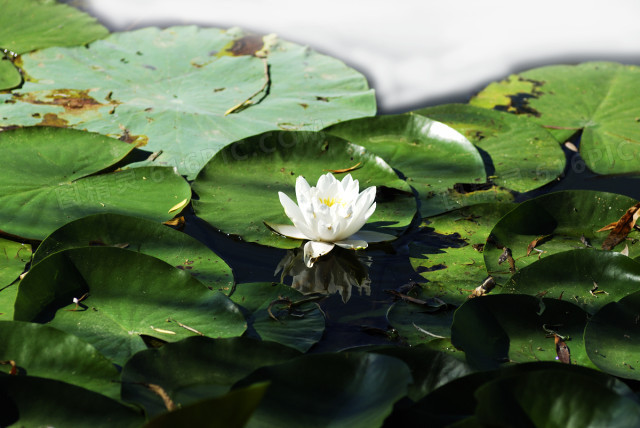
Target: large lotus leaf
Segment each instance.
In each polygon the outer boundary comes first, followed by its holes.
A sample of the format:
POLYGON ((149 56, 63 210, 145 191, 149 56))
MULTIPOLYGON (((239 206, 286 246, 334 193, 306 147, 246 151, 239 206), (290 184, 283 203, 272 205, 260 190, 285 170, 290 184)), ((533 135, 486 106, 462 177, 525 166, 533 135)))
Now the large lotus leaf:
POLYGON ((322 311, 317 304, 307 300, 307 297, 295 289, 283 284, 263 282, 265 283, 256 283, 238 284, 230 298, 245 310, 249 326, 247 331, 252 332, 263 340, 277 342, 302 352, 305 352, 321 339, 325 328, 325 319, 322 311))
MULTIPOLYGON (((238 235, 247 241, 283 248, 296 248, 302 241, 283 237, 274 233, 264 225, 264 221, 277 224, 291 224, 278 198, 278 190, 286 193, 295 201, 295 181, 300 174, 314 187, 318 178, 329 171, 357 167, 349 172, 359 182, 361 191, 371 186, 378 186, 377 209, 363 229, 389 233, 399 232, 410 224, 416 211, 416 201, 407 183, 400 179, 386 162, 357 145, 352 144, 340 138, 322 133, 275 131, 236 142, 217 153, 203 169, 191 187, 200 198, 193 203, 197 215, 225 233, 238 235)), ((343 174, 337 174, 337 179, 342 179, 343 174)))
POLYGON ((563 172, 565 164, 565 155, 555 138, 545 129, 529 119, 465 104, 451 104, 422 109, 414 112, 444 123, 457 130, 475 145, 488 154, 490 161, 491 180, 497 185, 520 192, 526 192, 542 186, 556 179, 563 172))
POLYGON ((623 297, 640 290, 640 263, 637 262, 622 254, 596 250, 589 251, 578 249, 547 256, 539 261, 521 269, 502 287, 496 287, 495 293, 512 293, 544 296, 548 298, 563 298, 576 304, 592 315, 608 303, 617 301, 623 297))
POLYGON ((631 379, 640 380, 640 374, 637 370, 640 366, 640 346, 637 339, 640 335, 640 325, 639 321, 640 307, 640 291, 636 292, 617 301, 609 303, 600 309, 589 321, 585 329, 584 338, 587 353, 592 362, 600 369, 615 376, 631 379))
POLYGON ((64 46, 83 45, 107 35, 109 31, 97 22, 95 18, 68 5, 48 0, 0 0, 0 7, 1 13, 0 18, 0 48, 8 49, 19 54, 38 49, 54 46, 64 46))
POLYGON ((491 381, 479 387, 474 394, 477 400, 476 416, 480 426, 543 427, 569 427, 573 428, 590 427, 637 427, 640 423, 640 404, 636 401, 618 394, 605 385, 596 377, 571 371, 539 370, 510 377, 502 377, 491 381))
POLYGON ((582 337, 588 314, 577 306, 564 300, 541 298, 524 295, 490 295, 469 300, 458 308, 455 313, 451 329, 451 343, 465 352, 467 360, 472 367, 483 370, 497 368, 501 363, 509 362, 553 361, 558 357, 554 340, 554 333, 564 338, 569 348, 571 363, 587 366, 593 366, 585 352, 582 337))
POLYGON ((14 88, 18 86, 22 83, 22 78, 18 70, 11 61, 0 58, 0 90, 4 90, 14 88))
POLYGON ((266 382, 252 385, 232 391, 225 395, 215 398, 205 400, 185 406, 180 407, 170 412, 165 413, 145 424, 143 428, 173 428, 181 426, 186 426, 214 428, 243 428, 257 407, 269 386, 266 382))
POLYGON ((122 376, 122 399, 140 405, 150 417, 166 411, 166 407, 160 397, 144 385, 151 384, 160 386, 176 406, 185 406, 203 400, 227 394, 232 385, 258 368, 286 361, 301 355, 296 351, 280 344, 241 337, 221 339, 213 339, 205 337, 192 337, 173 343, 169 343, 159 348, 139 352, 129 359, 123 369, 122 376))
POLYGON ((125 427, 138 428, 144 422, 144 418, 140 412, 98 393, 73 385, 56 380, 29 376, 0 376, 0 426, 31 427, 81 427, 85 426, 111 428, 116 427, 125 427))
POLYGON ((629 88, 640 87, 640 67, 602 62, 591 62, 573 66, 561 65, 543 67, 512 75, 502 81, 492 83, 471 100, 471 104, 481 107, 497 109, 530 116, 532 120, 550 130, 559 142, 563 142, 578 130, 582 131, 580 142, 580 153, 589 168, 599 174, 640 173, 640 127, 637 122, 640 115, 640 105, 637 101, 637 94, 629 88))
POLYGON ((149 167, 95 175, 100 171, 115 164, 132 150, 131 145, 97 134, 68 129, 44 127, 33 127, 0 132, 0 151, 3 155, 4 162, 0 172, 0 226, 4 232, 33 239, 42 239, 59 227, 70 221, 93 213, 106 212, 125 213, 164 222, 172 217, 171 208, 182 201, 190 199, 190 188, 184 179, 173 172, 171 168, 149 167))
POLYGON ((56 230, 39 245, 33 259, 34 265, 52 253, 71 248, 94 246, 115 246, 155 257, 186 271, 212 289, 220 289, 229 290, 233 284, 233 275, 230 267, 204 244, 188 235, 156 222, 124 215, 107 213, 88 216, 69 223, 56 230))
MULTIPOLYGON (((547 194, 524 202, 503 217, 494 227, 484 249, 484 260, 488 273, 495 277, 498 283, 504 283, 512 274, 508 259, 500 263, 500 258, 506 246, 510 250, 517 270, 551 254, 580 248, 587 248, 587 244, 600 249, 610 231, 596 232, 601 228, 620 219, 637 201, 626 196, 610 193, 592 191, 572 190, 547 194), (535 245, 529 250, 530 245, 535 241, 535 245)), ((620 252, 627 244, 630 258, 640 255, 640 243, 636 239, 624 241, 615 247, 613 251, 620 252)), ((631 231, 629 238, 639 237, 638 231, 631 231)))
POLYGON ((0 96, 0 126, 36 124, 43 120, 54 121, 60 126, 79 128, 133 140, 153 152, 162 152, 154 164, 174 166, 191 180, 218 149, 232 142, 270 130, 318 130, 340 121, 375 114, 375 97, 363 76, 340 61, 317 53, 305 47, 267 36, 247 35, 237 29, 227 30, 186 26, 165 29, 151 28, 113 34, 82 48, 49 48, 22 56, 23 68, 30 77, 20 90, 0 96))
MULTIPOLYGON (((0 321, 0 360, 7 361, 14 361, 19 374, 54 379, 66 382, 101 393, 115 399, 120 399, 119 386, 119 373, 112 363, 103 356, 92 346, 75 336, 45 325, 15 321, 0 321)), ((11 365, 0 366, 0 372, 9 373, 11 365)))
POLYGON ((51 319, 50 325, 76 335, 90 343, 106 356, 120 365, 135 352, 146 349, 141 334, 171 342, 198 334, 216 337, 238 336, 244 332, 247 324, 238 307, 220 292, 211 291, 188 273, 151 256, 111 247, 91 247, 65 250, 51 255, 33 267, 21 282, 16 300, 14 319, 27 321, 51 319), (87 297, 80 302, 77 309, 72 301, 80 298, 87 293, 87 297))
POLYGON ((433 390, 445 384, 468 374, 473 370, 464 362, 447 353, 429 348, 426 344, 420 344, 412 347, 384 346, 373 347, 365 350, 369 352, 391 356, 399 359, 405 362, 409 367, 411 371, 413 382, 409 387, 408 396, 412 401, 417 401, 433 390))
POLYGON ((244 386, 263 381, 272 382, 263 399, 246 427, 322 427, 326 426, 355 428, 380 426, 384 420, 391 412, 394 403, 407 393, 407 386, 412 380, 409 368, 401 360, 384 355, 368 353, 334 353, 306 355, 281 364, 261 368, 240 382, 236 386, 244 386))
POLYGON ((451 337, 451 325, 453 317, 453 310, 440 307, 441 301, 435 301, 431 302, 428 297, 418 294, 415 298, 422 299, 427 303, 423 305, 402 301, 397 302, 389 307, 386 317, 390 325, 411 345, 415 345, 425 343, 439 339, 451 337))
POLYGON ((446 125, 419 115, 405 114, 358 119, 335 125, 327 130, 328 133, 344 138, 367 149, 381 157, 397 170, 418 193, 422 204, 421 211, 422 215, 434 215, 457 207, 457 202, 452 198, 458 193, 453 190, 457 183, 483 184, 486 180, 485 167, 478 151, 463 135, 446 125))
MULTIPOLYGON (((631 401, 638 401, 631 389, 622 382, 602 372, 576 365, 566 365, 549 362, 533 362, 503 366, 498 370, 476 372, 454 380, 441 386, 410 407, 397 411, 386 421, 389 427, 396 426, 411 426, 417 420, 428 420, 432 426, 454 426, 453 423, 474 415, 478 407, 475 392, 484 385, 497 379, 520 379, 532 375, 553 372, 563 375, 575 375, 581 378, 588 378, 598 390, 605 389, 619 396, 631 401)), ((495 409, 497 415, 503 415, 509 411, 509 406, 503 406, 499 409, 495 409)), ((528 426, 526 425, 506 425, 510 426, 528 426)), ((556 426, 564 426, 562 423, 556 426)))
POLYGON ((430 282, 421 285, 423 290, 422 295, 426 297, 437 297, 448 303, 458 305, 466 301, 473 290, 479 286, 487 278, 487 274, 482 253, 488 236, 491 230, 501 217, 516 206, 513 204, 480 204, 425 219, 420 232, 409 246, 410 261, 414 269, 430 282))

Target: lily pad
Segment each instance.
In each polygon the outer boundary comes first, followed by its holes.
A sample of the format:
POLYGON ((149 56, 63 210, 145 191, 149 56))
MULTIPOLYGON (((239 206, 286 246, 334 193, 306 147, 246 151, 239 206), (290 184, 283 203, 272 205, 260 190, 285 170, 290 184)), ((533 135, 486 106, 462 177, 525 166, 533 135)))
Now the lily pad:
POLYGON ((535 295, 543 295, 548 298, 563 298, 576 304, 592 315, 608 303, 617 301, 625 296, 640 290, 640 263, 637 262, 622 254, 597 250, 589 251, 578 249, 550 255, 520 270, 502 287, 497 287, 495 293, 513 293, 535 295))
POLYGON ((435 350, 430 348, 425 343, 409 347, 387 346, 377 346, 365 351, 391 356, 399 359, 405 362, 411 370, 413 382, 409 387, 408 396, 412 401, 418 401, 430 392, 443 385, 456 379, 464 376, 472 372, 471 368, 464 362, 447 353, 435 350))
MULTIPOLYGON (((45 325, 15 321, 0 321, 0 341, 3 345, 0 349, 0 360, 15 362, 18 375, 36 376, 63 381, 97 392, 115 399, 120 399, 120 394, 118 382, 120 377, 118 371, 109 360, 104 357, 92 346, 75 336, 45 325)), ((0 366, 0 372, 8 373, 12 369, 10 365, 0 366)))
POLYGON ((188 273, 151 256, 111 247, 91 247, 65 250, 55 253, 35 265, 21 282, 16 300, 14 319, 28 321, 50 321, 50 325, 84 339, 117 364, 121 364, 134 353, 146 348, 141 335, 171 342, 198 334, 216 337, 238 336, 244 332, 247 324, 238 307, 222 293, 211 291, 188 273), (74 298, 79 300, 86 295, 76 307, 72 302, 74 298))
POLYGON ((18 287, 17 281, 19 277, 25 270, 27 264, 30 260, 32 255, 32 249, 30 244, 25 244, 0 238, 0 320, 11 320, 13 317, 13 309, 18 287))
POLYGON ((156 222, 124 215, 107 213, 88 216, 69 223, 56 230, 43 241, 34 255, 33 264, 37 264, 48 255, 67 249, 94 246, 113 246, 149 255, 160 259, 178 268, 187 271, 194 277, 212 289, 230 290, 233 285, 233 275, 230 267, 218 256, 202 243, 188 235, 156 222))
POLYGON ((406 364, 398 359, 384 355, 368 353, 336 353, 306 355, 284 363, 259 369, 236 385, 240 387, 263 381, 272 382, 262 400, 246 427, 325 426, 355 428, 381 426, 384 420, 391 412, 394 403, 406 394, 408 385, 411 381, 411 374, 406 364))
POLYGON ((321 339, 325 328, 325 319, 322 310, 314 303, 297 290, 283 284, 266 283, 258 283, 238 284, 230 298, 244 309, 247 317, 248 326, 248 333, 254 332, 257 337, 263 340, 277 342, 302 352, 306 352, 321 339))
POLYGON ((122 371, 122 399, 142 406, 148 416, 154 416, 167 411, 162 398, 143 385, 153 384, 161 387, 176 406, 183 407, 207 399, 224 395, 230 390, 232 385, 258 368, 286 361, 301 354, 290 348, 276 343, 241 337, 222 339, 214 339, 203 337, 192 337, 173 343, 168 343, 160 348, 141 351, 128 360, 122 371))
MULTIPOLYGON (((506 246, 510 249, 516 270, 521 269, 551 254, 581 248, 585 249, 589 247, 600 248, 608 235, 609 231, 597 232, 601 228, 619 220, 637 201, 626 196, 610 193, 594 191, 573 190, 551 193, 523 202, 502 218, 493 229, 484 249, 484 260, 488 273, 496 278, 497 282, 502 284, 514 273, 507 258, 500 264, 500 260, 506 246)), ((616 246, 613 251, 620 252, 628 244, 630 258, 640 255, 640 243, 628 240, 616 246)), ((629 238, 640 236, 638 231, 630 231, 629 238)))
MULTIPOLYGON (((476 394, 484 385, 504 379, 517 383, 537 376, 544 377, 547 388, 535 389, 537 397, 532 397, 533 403, 548 399, 553 400, 557 393, 562 401, 567 400, 574 413, 580 412, 574 406, 579 406, 581 402, 574 402, 569 385, 574 379, 587 392, 589 405, 595 407, 600 406, 596 402, 598 395, 592 391, 607 391, 603 393, 610 397, 610 394, 631 402, 638 402, 633 391, 621 381, 602 372, 577 365, 567 365, 548 362, 534 362, 502 366, 499 370, 476 372, 454 380, 438 388, 410 407, 395 412, 387 421, 390 426, 411 426, 415 420, 427 420, 434 426, 458 426, 467 426, 461 420, 476 420, 474 415, 486 415, 485 409, 480 409, 476 394)), ((496 391, 494 395, 483 393, 482 399, 493 411, 494 420, 512 415, 520 410, 520 405, 511 401, 516 394, 512 392, 509 397, 504 397, 501 392, 496 391), (510 405, 505 405, 507 399, 510 405)), ((552 411, 556 406, 552 403, 540 404, 541 411, 536 413, 553 414, 554 418, 563 414, 563 409, 552 411)), ((536 426, 573 426, 562 420, 558 420, 536 426)), ((502 421, 496 426, 534 426, 530 423, 512 423, 502 421)), ((575 426, 590 426, 588 423, 575 426)))
POLYGON ((5 286, 10 284, 14 281, 18 279, 19 275, 24 272, 26 265, 31 259, 32 253, 32 249, 30 244, 27 244, 0 238, 0 290, 5 286))
POLYGON ((541 298, 524 295, 490 295, 468 300, 455 313, 451 330, 451 343, 465 352, 469 364, 474 368, 482 370, 494 369, 507 362, 555 361, 557 356, 554 334, 561 336, 569 348, 571 363, 594 367, 585 352, 582 336, 587 320, 587 313, 575 305, 564 300, 541 298))
POLYGON ((640 156, 640 126, 637 119, 640 115, 640 105, 637 101, 637 94, 628 88, 640 87, 640 67, 607 62, 590 62, 577 65, 557 65, 538 68, 512 75, 502 81, 492 83, 473 98, 469 103, 481 107, 528 115, 532 120, 550 130, 559 142, 563 142, 576 132, 581 131, 580 154, 590 169, 599 174, 639 173, 638 160, 640 156))
POLYGON ((72 427, 85 426, 110 428, 115 426, 137 428, 144 422, 144 417, 140 412, 105 396, 89 390, 60 381, 30 376, 0 376, 0 395, 2 402, 0 416, 0 426, 40 427, 45 426, 67 426, 72 427))
POLYGON ((66 46, 83 45, 107 35, 108 31, 105 27, 98 23, 95 18, 71 6, 54 1, 32 0, 2 0, 2 14, 0 18, 0 48, 8 49, 18 54, 53 46, 66 46))
POLYGON ((640 311, 640 291, 637 291, 615 302, 609 303, 600 309, 589 321, 585 329, 584 337, 587 353, 592 362, 600 369, 615 376, 629 379, 640 380, 640 375, 637 371, 640 367, 640 346, 636 340, 640 333, 640 326, 638 322, 638 315, 640 311))
POLYGON ((474 394, 477 398, 476 417, 481 426, 525 426, 602 427, 609 426, 632 427, 640 425, 640 403, 616 393, 596 378, 573 371, 539 370, 510 377, 503 377, 490 381, 478 388, 474 394))
POLYGON ((18 69, 14 66, 12 62, 7 59, 0 59, 0 90, 5 90, 17 87, 22 83, 22 77, 18 69))
POLYGON ((168 220, 174 215, 168 212, 178 202, 190 199, 190 189, 188 183, 170 168, 154 167, 118 171, 104 174, 97 173, 115 164, 133 149, 131 145, 98 134, 66 129, 43 127, 33 127, 0 132, 0 150, 3 154, 5 161, 0 171, 0 226, 4 232, 32 239, 42 239, 59 227, 75 219, 91 214, 105 212, 124 213, 160 221, 168 220))
POLYGON ((442 301, 432 301, 428 298, 418 294, 417 298, 424 298, 425 304, 423 305, 401 301, 395 303, 389 307, 386 316, 389 324, 412 346, 451 337, 451 325, 453 318, 453 310, 447 308, 442 306, 442 301))
POLYGON ((243 428, 260 402, 269 385, 265 382, 252 385, 232 391, 225 395, 184 406, 163 414, 145 424, 143 428, 173 428, 179 426, 205 426, 209 428, 243 428))
POLYGON ((414 112, 446 124, 457 130, 475 145, 488 154, 491 173, 491 181, 499 186, 519 192, 528 192, 555 180, 563 172, 565 164, 565 155, 555 138, 544 128, 527 118, 465 104, 450 104, 422 109, 414 112))
POLYGON ((318 130, 340 121, 376 114, 375 97, 363 76, 340 61, 317 53, 306 47, 283 41, 272 35, 264 37, 245 33, 238 29, 227 30, 186 26, 163 29, 151 28, 113 34, 86 47, 45 49, 22 56, 23 68, 30 77, 20 90, 0 96, 0 126, 37 124, 48 118, 61 126, 88 130, 122 138, 159 155, 152 164, 178 167, 179 173, 192 179, 215 153, 229 143, 270 130, 318 130))
POLYGON ((487 273, 484 263, 483 253, 488 235, 500 218, 516 206, 515 204, 479 204, 472 207, 467 207, 437 216, 427 218, 421 226, 421 230, 409 247, 410 261, 414 269, 430 282, 421 285, 423 290, 422 296, 439 298, 450 304, 459 305, 466 301, 471 293, 487 279, 487 273))
MULTIPOLYGON (((61 4, 54 1, 28 0, 3 0, 2 5, 2 14, 0 18, 0 55, 3 48, 9 50, 8 57, 12 57, 11 53, 20 54, 37 49, 53 46, 63 46, 82 45, 107 35, 109 31, 97 22, 93 17, 65 4, 61 4)), ((15 88, 22 83, 22 76, 12 61, 0 59, 0 90, 15 88)), ((23 64, 19 56, 15 61, 17 65, 23 64)))
POLYGON ((386 162, 363 148, 336 137, 321 133, 275 131, 239 141, 218 152, 199 174, 192 187, 199 198, 193 204, 196 214, 216 228, 226 233, 240 236, 247 241, 282 248, 294 248, 300 246, 301 241, 277 235, 265 226, 264 222, 279 224, 291 224, 278 197, 279 190, 285 193, 295 201, 295 180, 301 174, 313 186, 319 177, 327 172, 350 168, 349 173, 358 180, 361 191, 371 186, 378 186, 376 210, 363 229, 398 234, 410 224, 416 211, 416 201, 407 183, 400 179, 386 162))
POLYGON ((422 215, 430 215, 449 210, 445 199, 457 183, 485 183, 486 179, 484 164, 478 151, 463 135, 443 123, 419 115, 409 114, 381 116, 353 120, 336 125, 326 130, 329 134, 339 136, 363 147, 382 158, 401 174, 418 193, 423 206, 422 215))

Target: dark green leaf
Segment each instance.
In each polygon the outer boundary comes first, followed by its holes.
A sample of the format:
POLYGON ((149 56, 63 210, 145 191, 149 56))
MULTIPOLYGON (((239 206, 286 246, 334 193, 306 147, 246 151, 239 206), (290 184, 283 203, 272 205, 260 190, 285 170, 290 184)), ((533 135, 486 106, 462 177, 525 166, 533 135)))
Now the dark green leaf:
POLYGON ((511 362, 553 361, 557 358, 554 333, 563 337, 570 350, 571 363, 588 366, 592 365, 585 352, 582 336, 587 320, 587 313, 575 305, 563 300, 539 298, 523 295, 489 295, 467 301, 455 313, 451 330, 451 340, 453 345, 465 352, 467 360, 472 367, 484 370, 498 368, 502 363, 511 362))
POLYGON ((33 239, 42 239, 59 227, 72 220, 91 214, 108 212, 128 214, 163 221, 171 218, 170 209, 179 202, 191 199, 188 183, 169 168, 151 167, 95 175, 100 171, 113 165, 131 151, 133 147, 123 142, 97 134, 58 128, 34 127, 0 132, 0 150, 6 160, 0 172, 0 223, 4 232, 33 239))
POLYGON ((231 299, 246 310, 249 324, 249 332, 254 331, 262 340, 277 342, 302 352, 305 352, 321 339, 325 326, 324 315, 316 303, 306 301, 307 299, 302 293, 286 285, 274 283, 249 283, 237 285, 231 299))
POLYGON ((466 104, 450 104, 417 110, 413 112, 447 124, 461 133, 475 145, 488 154, 493 169, 491 180, 497 185, 520 192, 526 192, 542 186, 554 180, 563 172, 565 164, 565 156, 557 141, 547 130, 525 117, 519 117, 466 104))
POLYGON ((578 249, 550 255, 520 270, 502 287, 497 287, 495 293, 513 293, 535 295, 556 299, 561 298, 577 305, 592 315, 606 304, 617 300, 640 289, 640 264, 626 256, 618 253, 607 252, 599 250, 582 250, 578 249))
MULTIPOLYGON (((607 225, 617 221, 629 208, 637 203, 634 199, 618 194, 594 191, 578 190, 571 190, 546 194, 522 203, 502 218, 493 229, 484 251, 484 261, 489 274, 493 275, 501 285, 512 275, 508 261, 498 263, 505 247, 510 248, 516 269, 521 269, 539 259, 555 253, 581 248, 586 249, 587 245, 599 249, 609 232, 596 232, 607 225), (530 243, 542 237, 533 250, 529 250, 530 243)), ((640 242, 626 241, 613 248, 619 253, 628 243, 630 258, 640 253, 640 242)), ((640 236, 636 230, 629 234, 630 238, 640 236)))
MULTIPOLYGON (((462 135, 444 124, 419 115, 405 114, 358 119, 335 125, 326 131, 331 134, 339 136, 361 146, 381 157, 402 174, 406 180, 418 193, 422 203, 420 212, 424 216, 433 215, 459 207, 454 186, 458 183, 484 184, 486 180, 485 168, 481 157, 476 148, 462 135)), ((463 200, 462 205, 471 205, 480 201, 468 198, 463 200)))
POLYGON ((220 289, 229 290, 233 284, 231 268, 219 257, 199 241, 185 234, 153 221, 116 214, 107 213, 85 217, 66 224, 47 237, 39 246, 34 256, 33 264, 37 263, 52 253, 71 248, 94 246, 113 246, 149 255, 160 259, 178 268, 186 271, 212 289, 220 289))
POLYGON ((611 302, 600 309, 589 321, 585 329, 584 337, 587 353, 592 362, 600 369, 615 376, 636 380, 640 380, 640 346, 636 339, 640 334, 640 292, 637 291, 615 302, 611 302))
POLYGON ((269 384, 265 382, 252 385, 245 388, 238 389, 220 397, 206 400, 182 407, 174 411, 163 414, 144 425, 144 428, 172 428, 180 426, 188 426, 214 428, 243 428, 259 404, 269 384))
MULTIPOLYGON (((45 325, 13 321, 0 321, 0 360, 6 361, 11 360, 15 362, 19 375, 35 376, 64 381, 97 392, 115 399, 119 399, 119 373, 112 363, 103 356, 92 346, 75 336, 45 325)), ((10 365, 0 366, 0 372, 9 373, 10 365)))
POLYGON ((220 396, 227 393, 233 384, 258 368, 292 359, 300 354, 292 349, 276 343, 240 337, 223 339, 214 339, 203 337, 192 337, 173 343, 169 343, 158 349, 151 349, 139 352, 129 359, 123 369, 122 376, 122 398, 127 401, 141 405, 149 416, 155 416, 167 410, 160 397, 144 385, 152 384, 160 386, 176 406, 183 407, 202 400, 220 396))
POLYGON ((580 373, 572 371, 539 370, 517 376, 500 378, 489 382, 479 387, 475 393, 477 399, 476 416, 483 426, 511 426, 526 427, 554 426, 571 428, 616 426, 621 427, 637 427, 640 423, 640 403, 619 395, 603 384, 601 380, 589 373, 580 373))
POLYGON ((110 428, 115 427, 139 427, 145 420, 139 412, 116 401, 94 392, 56 380, 27 376, 0 376, 0 426, 37 427, 45 426, 78 427, 85 426, 110 428))
POLYGON ((27 321, 52 319, 50 325, 83 338, 116 363, 121 364, 134 353, 145 348, 141 334, 172 342, 198 334, 216 337, 238 336, 244 332, 246 323, 237 306, 221 293, 210 290, 186 272, 148 255, 110 247, 90 247, 67 250, 53 254, 34 266, 21 282, 15 306, 15 319, 27 321), (85 293, 89 293, 77 310, 72 298, 80 299, 85 293))
POLYGON ((408 366, 398 359, 383 355, 362 353, 339 353, 306 355, 288 362, 259 369, 236 386, 244 386, 263 381, 271 382, 266 394, 246 427, 330 426, 354 428, 380 426, 384 420, 391 412, 394 403, 406 394, 408 385, 411 381, 411 376, 408 366))
POLYGON ((512 204, 479 204, 472 207, 467 207, 448 213, 426 219, 416 240, 410 244, 410 261, 414 269, 430 282, 421 285, 423 297, 437 297, 448 303, 458 305, 462 304, 487 277, 483 254, 487 238, 491 230, 501 217, 516 206, 512 204))

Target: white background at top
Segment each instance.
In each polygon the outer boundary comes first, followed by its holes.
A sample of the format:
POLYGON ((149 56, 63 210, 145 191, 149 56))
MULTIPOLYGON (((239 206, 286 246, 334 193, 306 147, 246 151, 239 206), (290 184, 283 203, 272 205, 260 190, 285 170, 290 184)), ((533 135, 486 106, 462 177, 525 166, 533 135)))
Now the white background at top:
POLYGON ((151 25, 163 26, 195 24, 225 28, 236 26, 259 33, 275 33, 281 38, 305 45, 342 60, 366 75, 377 94, 379 110, 383 112, 401 111, 451 100, 466 101, 468 97, 491 81, 500 79, 511 73, 542 65, 597 60, 615 60, 631 64, 640 64, 640 0, 593 1, 589 0, 541 0, 526 2, 499 0, 468 1, 398 0, 326 0, 319 2, 297 0, 84 0, 89 12, 115 32, 151 25))

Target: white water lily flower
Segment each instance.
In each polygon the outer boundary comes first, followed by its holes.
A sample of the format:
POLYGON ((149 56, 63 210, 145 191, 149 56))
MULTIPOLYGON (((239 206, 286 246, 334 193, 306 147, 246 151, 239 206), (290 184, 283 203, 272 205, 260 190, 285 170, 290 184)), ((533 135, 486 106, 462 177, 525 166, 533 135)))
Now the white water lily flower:
POLYGON ((319 178, 316 186, 312 188, 302 176, 297 177, 296 192, 297 204, 283 192, 278 193, 286 214, 294 225, 279 225, 266 223, 270 228, 282 235, 296 239, 308 240, 304 247, 304 262, 310 268, 318 258, 332 250, 335 245, 354 250, 367 248, 369 242, 380 242, 392 240, 394 236, 377 232, 360 230, 375 211, 376 205, 374 201, 376 192, 375 185, 359 193, 359 182, 348 174, 339 182, 330 172, 319 178))

